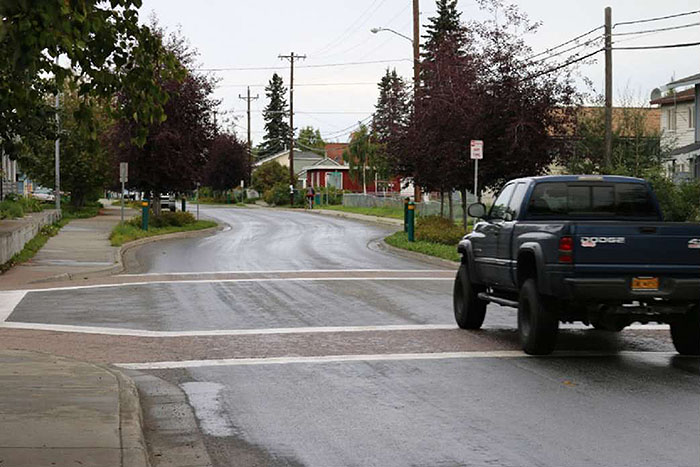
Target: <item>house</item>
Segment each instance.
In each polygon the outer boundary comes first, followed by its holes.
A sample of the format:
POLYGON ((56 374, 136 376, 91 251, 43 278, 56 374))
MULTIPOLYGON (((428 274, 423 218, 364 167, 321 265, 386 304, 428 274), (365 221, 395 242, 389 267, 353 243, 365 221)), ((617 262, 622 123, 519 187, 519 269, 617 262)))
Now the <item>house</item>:
POLYGON ((9 193, 17 193, 18 188, 17 179, 18 172, 17 169, 17 162, 9 158, 4 152, 0 152, 0 201, 9 193))
POLYGON ((700 103, 700 73, 667 84, 652 94, 653 99, 649 102, 660 109, 660 124, 662 132, 662 146, 672 148, 669 154, 669 159, 665 164, 666 169, 675 182, 679 182, 693 179, 700 179, 700 130, 697 125, 697 114, 700 103), (662 91, 671 91, 667 96, 660 95, 662 91), (687 88, 682 90, 675 92, 680 88, 687 88))
MULTIPOLYGON (((299 173, 299 179, 303 187, 312 186, 315 188, 334 187, 337 189, 354 192, 363 192, 362 180, 354 180, 350 175, 349 166, 340 163, 327 157, 313 165, 307 167, 299 173)), ((378 192, 376 191, 396 192, 400 191, 400 178, 387 182, 370 179, 366 180, 366 188, 367 192, 378 192)))
MULTIPOLYGON (((313 152, 300 150, 295 148, 294 151, 294 170, 296 174, 299 174, 303 169, 320 161, 324 160, 324 156, 322 156, 313 152)), ((280 152, 275 153, 260 159, 253 164, 253 171, 266 162, 275 161, 285 167, 289 167, 289 156, 290 152, 288 149, 280 152)))
POLYGON ((344 165, 343 154, 350 144, 346 143, 326 143, 324 150, 325 150, 325 157, 333 160, 344 165))

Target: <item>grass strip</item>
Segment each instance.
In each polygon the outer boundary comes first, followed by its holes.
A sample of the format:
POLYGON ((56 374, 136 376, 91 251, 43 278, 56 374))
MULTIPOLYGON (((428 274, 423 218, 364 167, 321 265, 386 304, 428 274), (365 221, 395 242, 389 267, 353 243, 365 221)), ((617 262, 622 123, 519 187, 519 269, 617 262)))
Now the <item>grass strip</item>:
POLYGON ((402 231, 399 231, 385 238, 386 243, 394 247, 406 250, 420 253, 444 259, 452 261, 460 261, 460 255, 458 254, 456 245, 448 245, 424 241, 409 242, 406 233, 402 231))
POLYGON ((14 255, 10 260, 0 265, 0 275, 14 266, 21 264, 33 258, 36 254, 46 243, 48 239, 58 234, 60 229, 70 222, 71 218, 63 218, 52 224, 43 226, 40 230, 38 234, 25 244, 22 250, 14 255))
POLYGON ((389 207, 352 207, 340 205, 323 205, 318 207, 321 209, 338 211, 366 215, 399 219, 403 220, 403 208, 389 207))
POLYGON ((113 246, 120 246, 124 244, 138 239, 168 234, 178 232, 183 232, 200 230, 215 227, 218 223, 211 221, 201 220, 194 223, 181 226, 169 226, 158 228, 152 227, 145 231, 136 226, 127 223, 116 225, 110 235, 110 241, 113 246))

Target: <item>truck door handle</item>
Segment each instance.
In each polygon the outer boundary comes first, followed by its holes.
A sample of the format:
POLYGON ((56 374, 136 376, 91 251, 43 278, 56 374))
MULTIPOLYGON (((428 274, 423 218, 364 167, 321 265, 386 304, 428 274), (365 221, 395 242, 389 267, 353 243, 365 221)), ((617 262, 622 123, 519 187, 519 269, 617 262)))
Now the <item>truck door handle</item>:
POLYGON ((655 233, 657 232, 657 228, 653 226, 642 226, 644 227, 640 227, 640 232, 643 233, 655 233))

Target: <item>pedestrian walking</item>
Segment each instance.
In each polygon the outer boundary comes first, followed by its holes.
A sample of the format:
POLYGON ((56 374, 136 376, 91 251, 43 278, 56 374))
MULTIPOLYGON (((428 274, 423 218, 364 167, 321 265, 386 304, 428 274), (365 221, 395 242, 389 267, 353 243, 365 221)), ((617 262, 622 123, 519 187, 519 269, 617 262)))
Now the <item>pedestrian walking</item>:
POLYGON ((313 186, 309 186, 306 191, 307 203, 308 210, 309 209, 313 209, 313 206, 315 194, 315 190, 313 186))

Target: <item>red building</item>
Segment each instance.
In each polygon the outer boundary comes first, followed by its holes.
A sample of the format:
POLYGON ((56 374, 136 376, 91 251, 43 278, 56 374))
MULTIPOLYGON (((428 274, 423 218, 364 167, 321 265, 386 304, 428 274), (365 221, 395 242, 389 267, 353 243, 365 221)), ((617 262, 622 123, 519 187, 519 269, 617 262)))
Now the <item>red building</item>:
MULTIPOLYGON (((350 176, 349 167, 334 160, 329 158, 325 158, 317 163, 307 167, 299 173, 299 178, 302 182, 304 187, 311 186, 318 188, 322 188, 327 186, 342 190, 354 192, 363 192, 362 180, 354 181, 350 176)), ((376 188, 374 179, 366 181, 366 186, 367 192, 386 191, 396 192, 400 191, 400 178, 394 180, 389 182, 379 181, 376 188)))

